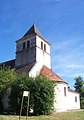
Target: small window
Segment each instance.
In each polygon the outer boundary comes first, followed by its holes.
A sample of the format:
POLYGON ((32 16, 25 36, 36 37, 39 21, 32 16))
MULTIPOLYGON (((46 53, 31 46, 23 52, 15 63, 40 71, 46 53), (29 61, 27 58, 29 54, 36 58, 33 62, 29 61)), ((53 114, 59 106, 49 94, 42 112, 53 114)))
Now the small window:
POLYGON ((43 51, 43 42, 41 42, 41 48, 43 51))
POLYGON ((30 41, 27 41, 27 48, 31 47, 30 46, 30 41))
POLYGON ((17 46, 17 52, 18 50, 18 44, 17 46))
POLYGON ((75 96, 75 102, 77 102, 77 96, 75 96))
POLYGON ((46 51, 46 44, 44 44, 44 51, 46 51))
POLYGON ((23 42, 23 49, 25 49, 25 42, 23 42))
POLYGON ((64 96, 66 96, 66 87, 64 87, 64 96))

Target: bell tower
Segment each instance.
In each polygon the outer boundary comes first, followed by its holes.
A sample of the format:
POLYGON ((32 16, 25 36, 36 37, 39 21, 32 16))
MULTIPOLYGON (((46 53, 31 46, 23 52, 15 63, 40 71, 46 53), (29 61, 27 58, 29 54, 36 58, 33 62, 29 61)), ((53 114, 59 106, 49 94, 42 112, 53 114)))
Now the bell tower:
POLYGON ((51 69, 50 56, 50 44, 46 41, 38 30, 36 26, 35 25, 34 23, 31 27, 22 38, 16 41, 16 57, 15 64, 16 68, 18 67, 22 67, 34 62, 40 65, 41 66, 45 65, 49 68, 51 69))

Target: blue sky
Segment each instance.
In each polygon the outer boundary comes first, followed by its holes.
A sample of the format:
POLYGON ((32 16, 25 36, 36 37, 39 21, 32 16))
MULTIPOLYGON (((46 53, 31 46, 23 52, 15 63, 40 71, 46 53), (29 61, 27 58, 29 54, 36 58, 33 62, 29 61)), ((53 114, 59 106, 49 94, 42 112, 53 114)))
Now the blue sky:
POLYGON ((69 84, 73 89, 74 82, 74 78, 80 75, 80 76, 84 77, 84 0, 13 0, 15 1, 9 0, 1 0, 0 3, 0 62, 1 62, 15 58, 15 41, 23 36, 28 29, 30 28, 33 23, 35 23, 39 30, 47 41, 51 44, 51 51, 52 67, 53 71, 63 78, 65 81, 69 82, 69 84))

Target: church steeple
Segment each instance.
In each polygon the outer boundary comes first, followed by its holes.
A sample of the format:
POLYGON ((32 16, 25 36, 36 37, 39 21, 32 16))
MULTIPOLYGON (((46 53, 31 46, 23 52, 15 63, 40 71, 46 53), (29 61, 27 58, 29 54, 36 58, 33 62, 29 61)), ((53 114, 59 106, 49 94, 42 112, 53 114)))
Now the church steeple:
POLYGON ((24 36, 15 42, 24 41, 24 39, 27 39, 29 37, 36 36, 36 35, 40 37, 42 39, 47 43, 50 45, 44 38, 34 23, 30 28, 24 35, 22 35, 24 36))
POLYGON ((16 67, 22 66, 26 66, 25 65, 35 62, 33 63, 38 63, 38 67, 40 66, 41 68, 44 64, 45 65, 49 68, 51 68, 50 61, 50 45, 43 37, 35 25, 34 23, 31 27, 22 38, 16 41, 16 61, 15 63, 16 67))
POLYGON ((23 37, 34 34, 35 35, 37 35, 43 38, 43 37, 35 25, 34 23, 31 27, 26 33, 23 37))

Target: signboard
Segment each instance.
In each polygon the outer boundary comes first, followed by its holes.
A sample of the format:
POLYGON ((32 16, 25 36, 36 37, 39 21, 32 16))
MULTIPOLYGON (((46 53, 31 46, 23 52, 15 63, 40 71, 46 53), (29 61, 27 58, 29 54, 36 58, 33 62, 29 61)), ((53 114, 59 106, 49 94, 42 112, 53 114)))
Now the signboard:
POLYGON ((27 104, 27 111, 26 120, 27 120, 28 115, 29 103, 29 98, 30 94, 29 96, 30 92, 28 91, 23 91, 23 93, 21 105, 20 113, 19 120, 20 120, 21 116, 23 103, 24 97, 28 97, 27 104))
POLYGON ((29 91, 25 91, 23 92, 23 96, 24 96, 28 97, 29 93, 29 91))

